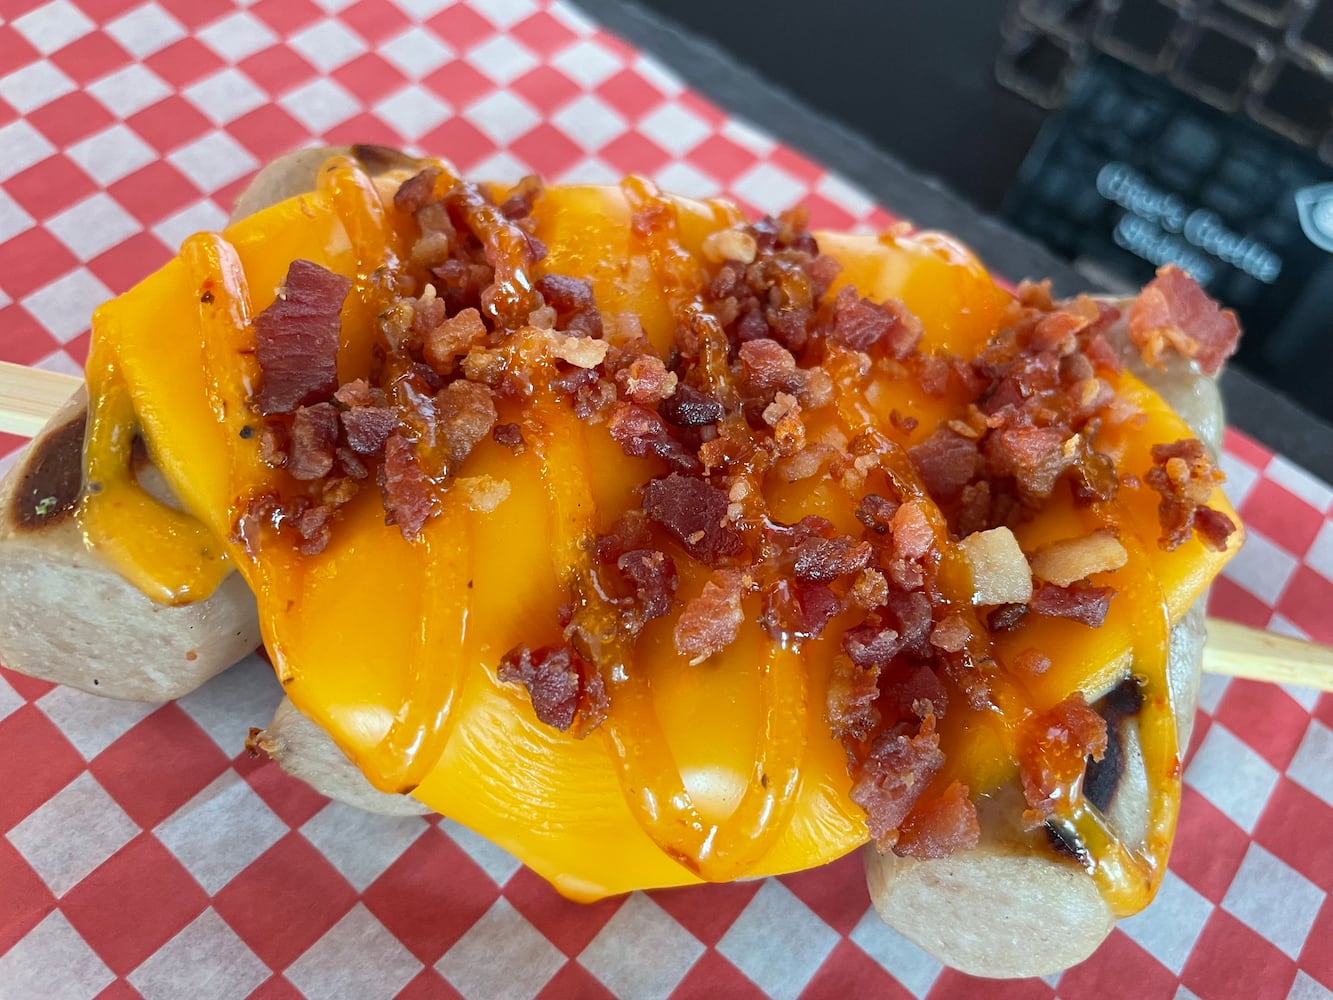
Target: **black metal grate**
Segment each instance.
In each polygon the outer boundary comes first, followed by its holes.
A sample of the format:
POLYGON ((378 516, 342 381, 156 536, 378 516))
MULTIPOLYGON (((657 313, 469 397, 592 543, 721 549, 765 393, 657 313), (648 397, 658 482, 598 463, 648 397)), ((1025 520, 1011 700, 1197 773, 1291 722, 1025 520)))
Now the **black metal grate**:
POLYGON ((1093 56, 1102 52, 1153 76, 1160 77, 1224 112, 1242 114, 1256 123, 1315 151, 1324 161, 1333 164, 1333 0, 1012 0, 1005 22, 997 73, 1000 82, 1045 108, 1063 107, 1079 70, 1093 56))

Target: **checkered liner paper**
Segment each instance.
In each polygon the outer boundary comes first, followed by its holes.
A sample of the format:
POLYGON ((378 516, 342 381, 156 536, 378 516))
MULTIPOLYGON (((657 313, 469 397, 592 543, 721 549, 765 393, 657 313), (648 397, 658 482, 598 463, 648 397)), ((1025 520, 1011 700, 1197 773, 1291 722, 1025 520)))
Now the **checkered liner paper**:
MULTIPOLYGON (((1333 984, 1333 696, 1208 677, 1189 765, 1178 847, 1156 904, 1121 925, 1093 958, 1058 977, 985 986, 942 967, 881 925, 870 910, 858 857, 787 878, 630 895, 586 907, 568 903, 513 858, 445 819, 382 819, 331 803, 242 751, 248 726, 266 724, 280 694, 267 666, 252 658, 176 704, 156 707, 105 701, 0 670, 0 991, 4 1000, 315 998, 798 997, 1330 997, 1333 984)), ((381 141, 448 156, 469 176, 505 180, 534 170, 553 180, 610 180, 637 171, 682 194, 729 194, 754 210, 778 210, 803 200, 820 226, 885 225, 892 218, 842 179, 694 95, 667 69, 563 4, 534 0, 263 0, 248 6, 221 0, 0 0, 0 358, 74 373, 80 371, 91 309, 165 261, 188 233, 221 225, 231 200, 262 161, 311 142, 381 141)), ((1254 625, 1333 642, 1333 489, 1233 432, 1224 458, 1231 493, 1250 527, 1250 542, 1215 588, 1213 612, 1254 625)), ((20 440, 0 437, 0 469, 12 464, 20 440)))

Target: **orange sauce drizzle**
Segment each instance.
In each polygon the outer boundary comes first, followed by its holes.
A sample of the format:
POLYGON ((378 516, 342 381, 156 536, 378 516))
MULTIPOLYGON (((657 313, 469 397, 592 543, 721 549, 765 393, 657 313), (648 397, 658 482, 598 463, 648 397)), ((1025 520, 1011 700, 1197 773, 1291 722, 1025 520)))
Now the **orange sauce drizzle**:
MULTIPOLYGON (((769 849, 789 821, 801 780, 808 719, 807 668, 796 640, 781 641, 766 637, 759 667, 760 725, 753 762, 740 802, 725 820, 707 824, 691 800, 677 765, 672 761, 654 709, 649 680, 631 669, 617 682, 606 730, 618 763, 625 796, 640 824, 663 851, 706 880, 721 881, 738 877, 769 849)), ((636 217, 651 213, 651 225, 633 225, 633 232, 660 281, 678 321, 689 326, 699 338, 701 362, 707 389, 731 410, 728 421, 744 420, 735 407, 736 391, 730 380, 725 331, 699 300, 704 278, 698 260, 680 242, 677 207, 644 178, 630 177, 621 186, 636 217)), ((579 574, 591 573, 586 554, 580 553, 579 574)), ((760 499, 752 492, 747 507, 760 499)))
MULTIPOLYGON (((381 741, 358 761, 372 783, 383 791, 411 793, 436 764, 451 736, 454 711, 467 677, 468 622, 472 601, 470 582, 474 545, 465 502, 455 490, 444 493, 435 523, 412 542, 421 586, 417 591, 419 632, 408 666, 407 694, 381 741)), ((383 296, 394 279, 398 261, 387 238, 390 233, 387 210, 371 178, 349 157, 336 157, 321 169, 319 182, 350 241, 358 263, 357 292, 373 304, 375 295, 383 296)))

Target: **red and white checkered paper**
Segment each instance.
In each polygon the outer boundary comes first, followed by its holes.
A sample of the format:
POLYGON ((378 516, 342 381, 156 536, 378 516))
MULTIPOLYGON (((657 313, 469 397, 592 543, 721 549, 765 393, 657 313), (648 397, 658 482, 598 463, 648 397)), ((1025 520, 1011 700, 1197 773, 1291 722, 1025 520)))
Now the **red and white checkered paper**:
MULTIPOLYGON (((331 803, 241 749, 248 726, 266 723, 280 695, 267 667, 252 658, 176 704, 156 707, 106 701, 0 670, 0 999, 458 998, 911 997, 1328 997, 1333 985, 1333 696, 1208 677, 1186 787, 1178 846, 1158 902, 1122 925, 1093 958, 1058 977, 984 986, 940 965, 881 925, 870 910, 857 856, 809 873, 748 883, 643 893, 583 907, 564 900, 511 857, 447 820, 378 818, 331 803)), ((320 142, 379 141, 450 157, 467 175, 508 180, 534 170, 553 180, 610 180, 637 171, 682 194, 729 194, 755 210, 777 210, 803 200, 820 226, 886 225, 892 218, 845 181, 693 94, 666 68, 558 1, 535 0, 0 0, 0 359, 79 372, 92 308, 166 261, 189 232, 220 226, 233 197, 262 162, 293 147, 320 142)), ((1229 435, 1225 459, 1231 490, 1251 530, 1250 542, 1216 587, 1213 612, 1244 622, 1333 642, 1333 490, 1238 434, 1229 435)), ((20 440, 0 435, 0 470, 11 464, 20 440)))

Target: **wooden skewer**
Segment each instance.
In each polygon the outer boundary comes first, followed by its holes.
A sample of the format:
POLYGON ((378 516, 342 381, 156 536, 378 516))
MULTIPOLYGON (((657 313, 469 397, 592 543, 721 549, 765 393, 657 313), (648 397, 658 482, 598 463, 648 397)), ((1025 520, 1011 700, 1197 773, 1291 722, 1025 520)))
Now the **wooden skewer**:
POLYGON ((49 419, 70 397, 82 382, 79 378, 61 373, 51 372, 0 361, 0 432, 29 437, 36 435, 49 419))
POLYGON ((1314 688, 1333 692, 1333 647, 1261 630, 1216 618, 1208 618, 1208 639, 1204 655, 1204 669, 1213 674, 1314 688))
MULTIPOLYGON (((1208 621, 1208 640, 1204 654, 1204 670, 1214 674, 1333 691, 1333 648, 1210 617, 1208 621)), ((0 361, 0 431, 30 437, 36 434, 51 416, 78 388, 80 380, 72 376, 44 371, 0 361)))

